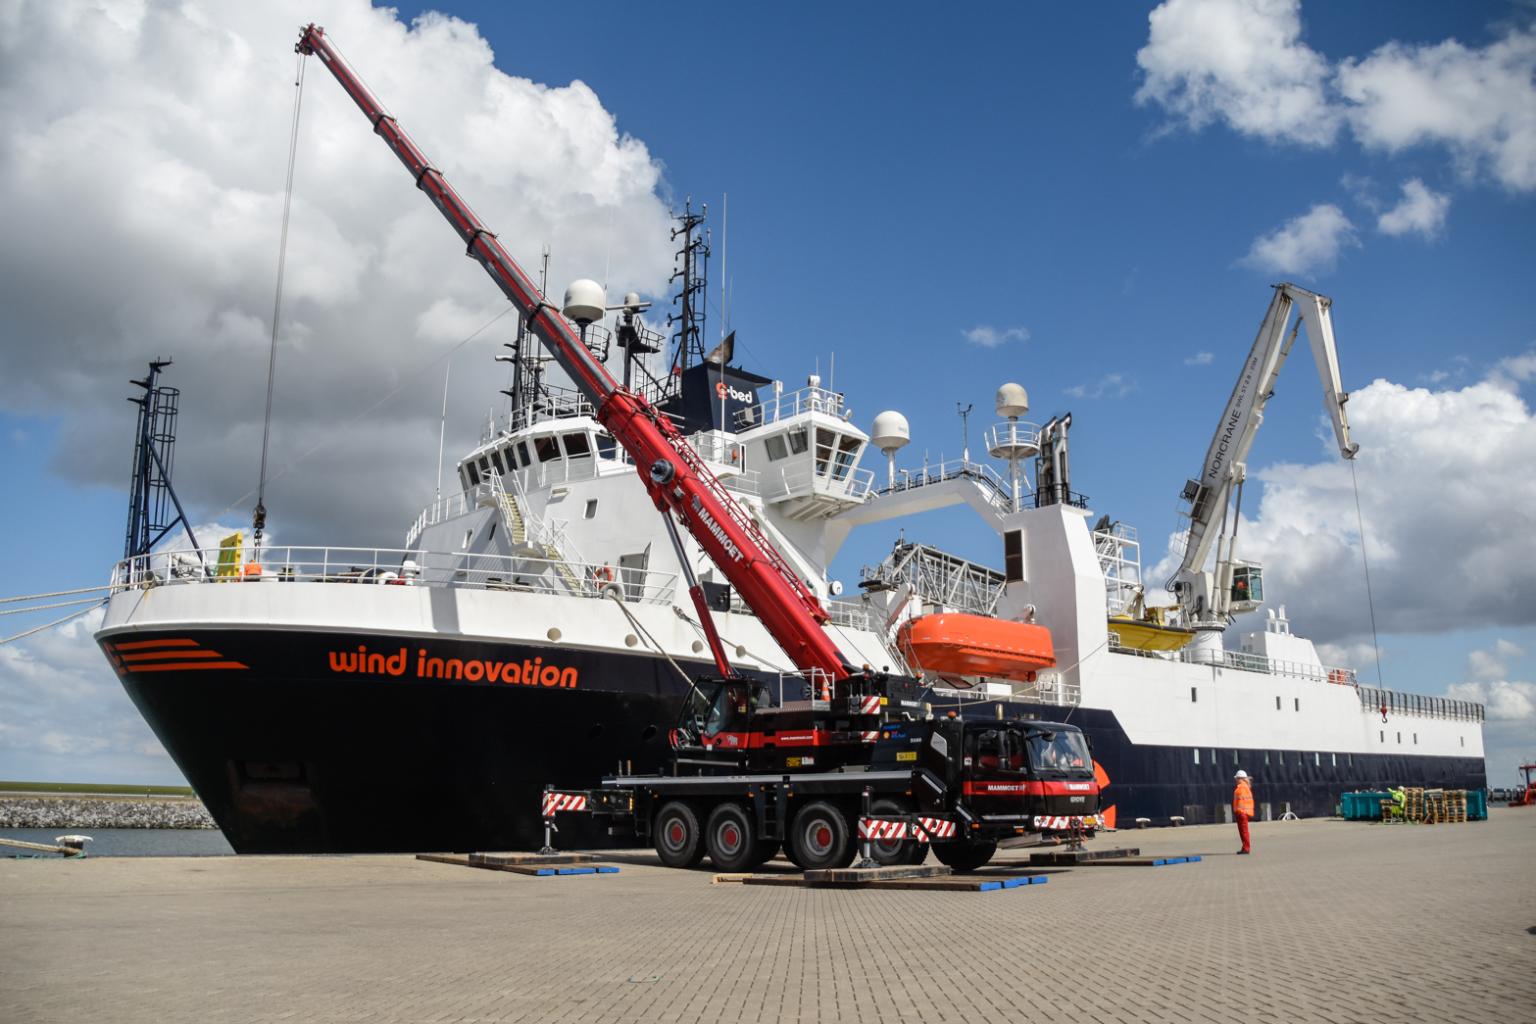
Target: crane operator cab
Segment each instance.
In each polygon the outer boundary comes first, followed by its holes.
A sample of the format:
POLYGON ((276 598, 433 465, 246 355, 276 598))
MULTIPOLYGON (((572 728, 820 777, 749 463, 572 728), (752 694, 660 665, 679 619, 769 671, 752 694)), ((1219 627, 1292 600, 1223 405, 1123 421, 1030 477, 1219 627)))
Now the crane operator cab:
POLYGON ((962 789, 974 811, 992 820, 1031 819, 1042 817, 1093 815, 1097 811, 1098 787, 1094 780, 1093 759, 1086 737, 1074 727, 1034 722, 971 722, 965 724, 962 789))

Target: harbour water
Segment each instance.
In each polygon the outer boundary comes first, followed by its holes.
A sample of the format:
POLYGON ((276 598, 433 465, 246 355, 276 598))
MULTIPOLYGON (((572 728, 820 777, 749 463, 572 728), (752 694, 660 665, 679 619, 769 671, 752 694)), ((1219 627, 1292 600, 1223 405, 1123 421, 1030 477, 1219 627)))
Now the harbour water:
MULTIPOLYGON (((85 847, 90 857, 177 857, 230 855, 234 852, 220 831, 213 829, 33 829, 0 829, 0 837, 36 843, 52 844, 58 836, 66 834, 89 835, 93 841, 85 847)), ((0 857, 24 852, 0 847, 0 857)))

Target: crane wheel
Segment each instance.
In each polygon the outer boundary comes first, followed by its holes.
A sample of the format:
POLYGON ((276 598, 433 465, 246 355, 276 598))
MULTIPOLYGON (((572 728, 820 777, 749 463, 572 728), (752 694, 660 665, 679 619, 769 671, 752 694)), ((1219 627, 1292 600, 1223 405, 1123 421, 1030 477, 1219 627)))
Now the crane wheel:
MULTIPOLYGON (((926 858, 929 850, 928 844, 910 840, 871 840, 871 857, 882 866, 900 866, 921 864, 926 858)), ((894 800, 877 800, 871 807, 872 817, 903 816, 911 813, 911 809, 894 800)))
POLYGON ((653 832, 656 851, 663 864, 670 867, 687 868, 696 867, 704 856, 703 832, 696 813, 692 807, 682 801, 672 801, 662 807, 656 818, 653 832))
POLYGON ((713 865, 723 871, 739 871, 749 869, 762 863, 761 849, 763 845, 751 816, 745 807, 738 803, 727 801, 716 806, 710 814, 704 832, 704 844, 713 865))
POLYGON ((792 861, 805 870, 820 870, 842 868, 850 864, 855 854, 855 847, 851 838, 849 821, 846 815, 834 805, 825 801, 816 801, 801 809, 790 824, 789 841, 792 861))
POLYGON ((936 844, 933 848, 934 855, 943 864, 948 866, 957 873, 966 873, 974 871, 988 863, 996 852, 997 844, 994 840, 985 842, 936 844))

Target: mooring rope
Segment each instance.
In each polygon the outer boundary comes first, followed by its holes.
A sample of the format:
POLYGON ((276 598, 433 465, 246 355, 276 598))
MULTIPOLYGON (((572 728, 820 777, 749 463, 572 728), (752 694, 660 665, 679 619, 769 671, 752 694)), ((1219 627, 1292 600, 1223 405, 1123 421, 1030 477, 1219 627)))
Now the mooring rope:
POLYGON ((117 585, 111 584, 98 586, 10 597, 0 598, 0 604, 39 600, 50 598, 115 589, 117 585))
POLYGON ((1381 665, 1381 658, 1370 575, 1366 547, 1366 536, 1364 528, 1355 463, 1354 459, 1349 459, 1357 515, 1357 522, 1368 602, 1378 680, 1378 686, 1384 686, 1381 665))
POLYGON ((79 605, 100 603, 102 599, 94 597, 23 607, 0 610, 0 616, 35 613, 39 611, 79 605))
POLYGON ((14 635, 0 639, 0 646, 14 642, 61 625, 71 620, 87 614, 105 602, 104 600, 92 606, 69 614, 60 618, 14 635))
POLYGON ((294 101, 290 134, 290 147, 288 157, 272 320, 265 405, 265 412, 256 505, 253 514, 254 545, 259 549, 265 525, 264 488, 266 479, 275 377, 275 363, 279 331, 295 169, 303 90, 304 75, 306 64, 303 54, 299 54, 296 72, 294 101))

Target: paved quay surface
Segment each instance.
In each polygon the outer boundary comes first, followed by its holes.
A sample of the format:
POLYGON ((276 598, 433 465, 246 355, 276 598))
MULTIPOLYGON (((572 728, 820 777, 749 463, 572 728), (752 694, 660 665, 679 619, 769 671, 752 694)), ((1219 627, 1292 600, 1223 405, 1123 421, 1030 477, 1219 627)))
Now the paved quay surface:
POLYGON ((621 854, 619 875, 538 878, 416 861, 406 856, 26 860, 0 861, 0 1020, 20 1022, 137 1021, 553 1022, 708 1024, 721 1021, 998 1022, 1473 1022, 1536 1021, 1536 809, 1496 810, 1485 824, 1387 827, 1322 819, 1254 825, 1255 857, 1237 857, 1232 825, 1117 833, 1099 845, 1141 847, 1145 853, 1206 855, 1203 863, 1151 868, 1084 868, 1053 874, 1049 884, 988 893, 832 890, 710 884, 710 873, 663 870, 648 854, 621 854))

